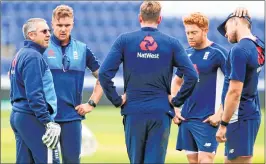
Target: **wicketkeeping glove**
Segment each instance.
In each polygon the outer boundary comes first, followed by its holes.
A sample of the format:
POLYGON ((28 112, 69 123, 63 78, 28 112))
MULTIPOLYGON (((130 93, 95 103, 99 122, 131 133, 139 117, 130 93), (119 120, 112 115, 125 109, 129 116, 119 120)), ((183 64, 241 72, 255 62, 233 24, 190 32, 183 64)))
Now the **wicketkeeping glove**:
POLYGON ((61 129, 60 125, 54 122, 50 122, 45 125, 46 127, 46 131, 42 138, 43 143, 46 144, 47 147, 53 149, 55 149, 59 141, 60 133, 61 133, 61 129))

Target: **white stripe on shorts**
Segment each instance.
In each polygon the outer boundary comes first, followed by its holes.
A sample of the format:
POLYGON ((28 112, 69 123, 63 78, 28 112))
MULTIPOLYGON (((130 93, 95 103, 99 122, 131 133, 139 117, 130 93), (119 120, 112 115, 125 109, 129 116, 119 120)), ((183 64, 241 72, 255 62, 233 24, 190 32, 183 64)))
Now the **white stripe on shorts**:
POLYGON ((193 151, 185 150, 186 155, 195 154, 199 152, 193 151))

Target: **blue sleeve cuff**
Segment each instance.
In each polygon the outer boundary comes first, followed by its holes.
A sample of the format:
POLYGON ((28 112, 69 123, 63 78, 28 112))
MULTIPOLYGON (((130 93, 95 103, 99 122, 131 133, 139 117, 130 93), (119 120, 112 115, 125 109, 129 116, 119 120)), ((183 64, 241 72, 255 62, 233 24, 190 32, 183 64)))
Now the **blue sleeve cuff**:
POLYGON ((43 123, 45 125, 50 122, 54 122, 54 118, 53 120, 50 116, 47 118, 43 119, 39 119, 41 123, 43 123))
POLYGON ((120 95, 113 103, 114 106, 116 107, 120 107, 122 103, 122 97, 120 95))
POLYGON ((178 72, 178 68, 175 74, 176 75, 180 78, 183 78, 183 74, 179 71, 178 72))
POLYGON ((239 81, 243 83, 244 83, 245 79, 242 78, 235 75, 231 75, 229 78, 230 80, 234 80, 239 81))
POLYGON ((178 101, 176 97, 173 97, 171 101, 171 103, 175 106, 173 107, 178 107, 178 108, 182 106, 183 102, 179 101, 178 101))

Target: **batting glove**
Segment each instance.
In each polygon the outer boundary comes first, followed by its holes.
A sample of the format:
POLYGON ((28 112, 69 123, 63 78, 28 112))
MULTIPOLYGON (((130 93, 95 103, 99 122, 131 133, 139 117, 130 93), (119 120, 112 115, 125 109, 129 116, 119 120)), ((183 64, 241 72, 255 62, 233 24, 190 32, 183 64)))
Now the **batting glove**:
POLYGON ((61 133, 61 129, 60 125, 54 122, 50 122, 45 125, 46 127, 46 131, 42 138, 43 143, 46 144, 47 147, 53 149, 55 149, 59 141, 60 133, 61 133))

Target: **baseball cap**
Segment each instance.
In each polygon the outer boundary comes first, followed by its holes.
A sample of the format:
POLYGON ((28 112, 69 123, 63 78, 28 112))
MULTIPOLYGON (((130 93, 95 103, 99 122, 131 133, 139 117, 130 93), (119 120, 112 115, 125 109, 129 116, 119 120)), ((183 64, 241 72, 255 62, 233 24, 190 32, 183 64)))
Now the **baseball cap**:
MULTIPOLYGON (((220 33, 221 35, 225 37, 226 32, 225 29, 225 25, 228 20, 233 17, 239 17, 237 16, 232 13, 230 14, 229 15, 217 28, 217 29, 220 33)), ((252 23, 251 19, 247 16, 242 16, 242 18, 245 18, 251 25, 252 23)))

